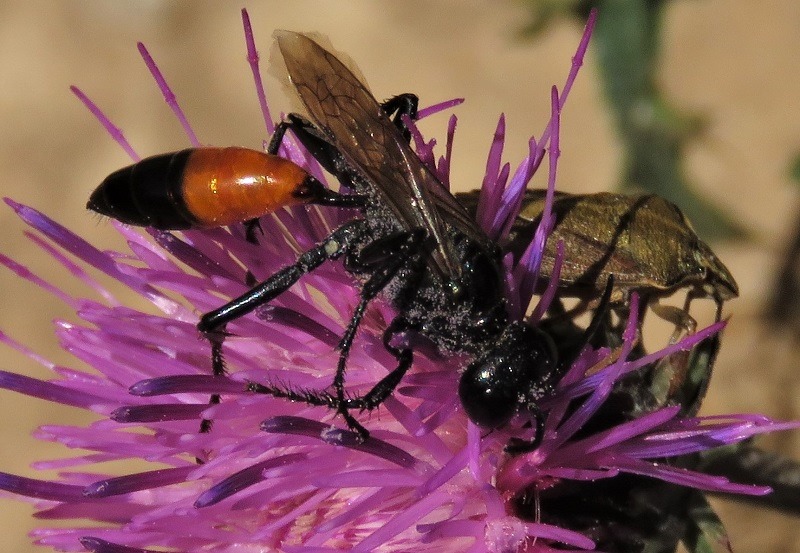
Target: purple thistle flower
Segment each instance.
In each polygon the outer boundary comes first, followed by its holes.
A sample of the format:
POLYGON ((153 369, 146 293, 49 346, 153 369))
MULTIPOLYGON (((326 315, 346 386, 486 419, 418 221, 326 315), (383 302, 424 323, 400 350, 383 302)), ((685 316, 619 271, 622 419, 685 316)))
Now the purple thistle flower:
MULTIPOLYGON (((292 208, 261 219, 265 240, 254 246, 239 227, 172 234, 153 230, 144 233, 111 223, 128 242, 130 252, 103 252, 33 208, 5 200, 33 231, 28 237, 90 289, 94 299, 70 296, 5 256, 1 263, 73 307, 83 323, 58 323, 56 331, 65 349, 97 371, 93 373, 53 366, 3 333, 0 339, 55 372, 55 379, 46 382, 0 370, 0 388, 95 412, 100 418, 87 427, 51 425, 40 428, 37 437, 88 452, 81 456, 38 463, 37 468, 60 470, 57 482, 0 474, 0 487, 35 504, 40 520, 67 520, 71 525, 35 530, 36 542, 59 550, 110 553, 280 550, 294 552, 333 551, 550 551, 555 548, 592 549, 596 544, 565 516, 548 516, 546 496, 566 482, 580 486, 632 474, 695 489, 755 495, 768 493, 769 488, 736 484, 660 460, 692 454, 768 432, 800 426, 755 415, 688 417, 676 406, 663 406, 597 430, 588 430, 621 380, 677 352, 686 352, 723 329, 722 321, 651 355, 634 356, 639 321, 628 319, 620 352, 585 347, 558 383, 556 393, 542 402, 545 434, 534 451, 512 456, 504 450, 511 439, 530 439, 533 431, 520 420, 487 434, 468 421, 457 396, 458 377, 465 360, 419 344, 412 371, 380 410, 365 418, 372 437, 362 444, 328 410, 252 392, 253 384, 285 387, 300 393, 327 388, 338 356, 334 349, 358 300, 358 282, 338 263, 325 264, 267 306, 227 325, 233 337, 226 342, 227 376, 212 376, 208 344, 197 337, 197 316, 246 291, 247 272, 261 280, 292 261, 349 217, 345 210, 292 208), (145 313, 124 306, 83 268, 96 269, 150 301, 160 314, 145 313), (151 469, 129 474, 102 473, 102 462, 130 460, 149 463, 151 469), (211 432, 198 432, 202 419, 214 420, 211 432), (543 515, 529 516, 521 506, 532 504, 543 515), (209 395, 221 395, 221 403, 209 404, 209 395)), ((505 258, 507 298, 512 317, 522 319, 533 297, 545 242, 553 223, 550 215, 559 153, 559 117, 586 50, 594 19, 592 14, 562 92, 552 88, 552 120, 516 169, 502 162, 504 120, 501 116, 489 154, 477 215, 478 224, 496 241, 505 238, 520 208, 523 191, 547 154, 549 163, 547 207, 532 244, 518 262, 505 258)), ((377 301, 368 311, 348 362, 348 388, 368 389, 397 363, 382 345, 382 333, 393 316, 392 307, 377 301)), ((421 159, 447 186, 456 119, 450 116, 443 157, 436 159, 434 141, 427 142, 409 120, 415 148, 421 159)), ((200 143, 147 49, 138 48, 193 145, 200 143)), ((268 133, 274 129, 261 83, 259 61, 247 15, 243 12, 248 54, 268 133)), ((80 90, 72 89, 134 160, 139 158, 124 136, 80 90)), ((281 153, 323 180, 321 167, 292 142, 281 153)), ((529 321, 536 324, 558 292, 553 283, 543 294, 529 321)), ((454 107, 456 100, 420 110, 420 118, 454 107)), ((639 313, 635 294, 630 312, 639 313)), ((555 270, 565 254, 561 246, 555 270)))

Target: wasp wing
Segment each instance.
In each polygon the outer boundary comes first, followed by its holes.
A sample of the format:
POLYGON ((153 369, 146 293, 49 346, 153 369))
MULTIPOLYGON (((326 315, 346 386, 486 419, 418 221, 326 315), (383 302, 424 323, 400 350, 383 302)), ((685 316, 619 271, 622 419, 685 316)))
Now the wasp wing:
POLYGON ((475 214, 466 209, 461 203, 438 179, 435 179, 437 184, 429 189, 439 213, 446 222, 453 226, 473 241, 481 245, 486 251, 492 251, 495 247, 495 245, 477 224, 475 214))
MULTIPOLYGON (((414 153, 397 128, 386 115, 377 101, 356 76, 332 54, 305 35, 281 30, 275 36, 286 66, 289 77, 310 117, 351 166, 360 173, 379 195, 380 200, 406 228, 425 228, 435 245, 430 263, 439 275, 448 279, 460 277, 461 266, 451 240, 445 230, 439 209, 448 217, 447 222, 470 236, 480 232, 464 210, 414 153)), ((488 239, 478 233, 476 238, 484 244, 488 239)))

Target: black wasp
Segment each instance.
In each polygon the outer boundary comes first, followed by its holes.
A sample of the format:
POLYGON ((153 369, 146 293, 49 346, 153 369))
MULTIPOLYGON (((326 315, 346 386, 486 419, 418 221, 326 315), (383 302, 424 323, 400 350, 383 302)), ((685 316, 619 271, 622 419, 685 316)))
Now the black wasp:
POLYGON ((330 391, 300 392, 272 385, 250 384, 249 390, 334 409, 363 440, 369 434, 350 412, 375 409, 392 393, 412 364, 412 348, 393 345, 394 336, 408 332, 421 333, 443 350, 471 354, 472 360, 460 377, 459 394, 465 411, 474 422, 486 428, 502 427, 519 411, 535 414, 537 402, 552 389, 557 358, 550 337, 538 329, 507 317, 499 249, 411 149, 403 116, 416 117, 417 97, 406 93, 379 104, 359 79, 332 54, 303 34, 280 30, 275 36, 291 81, 310 118, 292 112, 277 127, 266 153, 238 148, 199 148, 151 157, 111 174, 92 195, 87 207, 126 223, 166 229, 206 228, 243 222, 254 228, 258 217, 281 207, 301 203, 351 208, 360 214, 331 233, 324 241, 237 299, 201 317, 197 328, 212 341, 212 361, 215 375, 225 372, 221 351, 225 325, 265 304, 291 287, 302 276, 330 260, 343 259, 345 267, 363 281, 358 302, 339 344, 340 355, 330 391), (397 367, 364 394, 354 398, 345 392, 345 371, 349 353, 367 306, 379 293, 391 301, 398 314, 383 332, 383 345, 397 360, 397 367), (332 192, 302 169, 276 155, 288 128, 302 144, 341 184, 342 192, 332 192))

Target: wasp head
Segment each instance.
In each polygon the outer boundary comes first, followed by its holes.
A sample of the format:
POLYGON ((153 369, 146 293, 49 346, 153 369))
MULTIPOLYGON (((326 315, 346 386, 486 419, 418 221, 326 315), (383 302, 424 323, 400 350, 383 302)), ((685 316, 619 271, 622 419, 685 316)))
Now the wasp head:
POLYGON ((551 391, 557 360, 554 344, 549 336, 540 330, 520 322, 510 324, 496 341, 467 367, 460 379, 459 394, 462 404, 471 420, 480 426, 487 428, 496 428, 507 424, 518 411, 534 409, 537 401, 551 391))

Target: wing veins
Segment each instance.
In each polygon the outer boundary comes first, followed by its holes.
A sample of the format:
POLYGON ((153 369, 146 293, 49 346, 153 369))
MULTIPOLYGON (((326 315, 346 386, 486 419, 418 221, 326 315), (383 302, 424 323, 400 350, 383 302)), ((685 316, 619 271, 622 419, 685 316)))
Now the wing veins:
POLYGON ((394 214, 400 223, 408 229, 424 227, 435 244, 431 264, 440 276, 451 278, 461 276, 461 267, 451 239, 444 229, 440 208, 453 226, 485 245, 489 240, 479 232, 467 213, 421 161, 406 142, 400 132, 383 112, 378 102, 355 75, 330 53, 304 35, 284 31, 278 35, 278 42, 291 80, 310 117, 351 166, 374 188, 381 200, 394 214))

